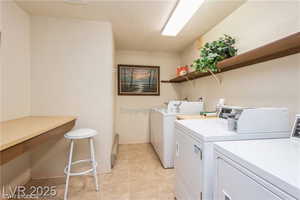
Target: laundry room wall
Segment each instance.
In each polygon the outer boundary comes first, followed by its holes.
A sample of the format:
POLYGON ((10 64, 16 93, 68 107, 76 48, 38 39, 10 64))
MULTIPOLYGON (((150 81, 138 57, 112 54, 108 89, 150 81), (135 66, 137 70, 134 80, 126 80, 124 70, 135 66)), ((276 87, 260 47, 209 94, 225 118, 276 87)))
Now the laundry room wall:
MULTIPOLYGON (((31 29, 31 46, 32 58, 31 81, 31 113, 34 115, 69 115, 78 117, 75 128, 91 128, 96 130, 100 133, 95 138, 96 156, 101 172, 109 172, 111 166, 110 160, 112 144, 113 128, 113 109, 114 97, 113 93, 114 89, 113 82, 113 54, 114 49, 113 42, 112 28, 110 22, 80 20, 64 18, 57 18, 33 16, 31 19, 32 24, 31 29)), ((65 166, 69 148, 68 141, 63 138, 58 141, 50 141, 46 144, 33 150, 32 157, 32 174, 33 178, 45 178, 50 177, 63 176, 63 170, 65 166)), ((75 156, 74 160, 85 159, 89 152, 89 147, 85 140, 81 142, 76 142, 75 149, 75 156)))
MULTIPOLYGON (((176 85, 161 83, 160 86, 160 96, 116 96, 116 120, 115 125, 116 131, 120 136, 120 143, 124 144, 133 143, 149 143, 149 109, 156 107, 162 106, 164 102, 179 98, 175 88, 176 85)), ((180 58, 177 53, 159 52, 131 51, 116 51, 116 65, 121 64, 143 65, 156 66, 160 66, 160 80, 167 80, 175 76, 175 68, 180 65, 180 58)))
MULTIPOLYGON (((219 98, 225 98, 227 104, 245 106, 265 106, 288 107, 291 115, 291 124, 294 119, 295 114, 300 112, 300 105, 299 96, 300 86, 299 82, 300 78, 300 55, 296 54, 287 57, 281 58, 226 72, 219 75, 223 83, 220 85, 210 76, 179 84, 180 88, 179 91, 181 98, 187 97, 190 99, 196 99, 200 96, 205 97, 205 106, 206 110, 214 110, 217 102, 219 98)), ((201 37, 202 43, 209 42, 217 39, 224 34, 229 34, 238 40, 236 46, 239 50, 238 53, 242 53, 249 50, 253 49, 296 32, 300 31, 300 2, 295 0, 288 1, 249 1, 244 4, 207 33, 201 37)), ((186 65, 190 65, 194 59, 198 58, 199 52, 195 42, 187 47, 181 54, 181 64, 186 65)))
MULTIPOLYGON (((10 120, 16 118, 18 118, 30 115, 30 16, 20 8, 18 6, 14 1, 0 1, 0 12, 1 20, 0 18, 1 41, 1 57, 0 62, 1 66, 0 81, 0 98, 1 116, 0 121, 10 120)), ((5 164, 0 166, 0 185, 13 186, 24 184, 31 178, 30 157, 30 153, 24 153, 24 154, 13 160, 5 164)), ((1 132, 0 134, 0 141, 1 139, 1 132)))

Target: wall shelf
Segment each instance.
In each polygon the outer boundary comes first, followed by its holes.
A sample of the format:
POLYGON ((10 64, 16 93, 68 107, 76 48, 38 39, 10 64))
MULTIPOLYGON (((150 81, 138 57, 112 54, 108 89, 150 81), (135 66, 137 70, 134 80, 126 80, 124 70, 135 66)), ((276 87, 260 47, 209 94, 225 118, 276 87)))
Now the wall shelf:
MULTIPOLYGON (((287 56, 298 53, 300 53, 300 32, 298 32, 276 41, 275 41, 265 45, 249 51, 238 55, 231 58, 226 59, 218 63, 217 65, 221 71, 217 73, 220 73, 236 69, 263 62, 287 56)), ((183 76, 179 76, 169 80, 162 80, 161 83, 178 83, 199 78, 212 75, 210 73, 196 72, 192 72, 183 76)))

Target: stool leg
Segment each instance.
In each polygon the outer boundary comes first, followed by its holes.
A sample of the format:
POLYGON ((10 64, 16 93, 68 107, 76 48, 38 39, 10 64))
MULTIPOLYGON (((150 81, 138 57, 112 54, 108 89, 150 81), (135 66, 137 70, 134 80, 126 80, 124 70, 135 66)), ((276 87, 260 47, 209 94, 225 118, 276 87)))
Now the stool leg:
POLYGON ((99 191, 98 179, 97 174, 96 164, 95 157, 95 152, 94 147, 93 138, 90 138, 90 144, 91 158, 94 171, 93 169, 94 180, 95 178, 96 191, 99 191))
POLYGON ((71 172, 72 158, 73 152, 74 142, 75 141, 71 140, 70 149, 69 155, 68 166, 67 172, 66 183, 65 189, 64 200, 67 200, 68 188, 69 184, 70 172, 71 172))

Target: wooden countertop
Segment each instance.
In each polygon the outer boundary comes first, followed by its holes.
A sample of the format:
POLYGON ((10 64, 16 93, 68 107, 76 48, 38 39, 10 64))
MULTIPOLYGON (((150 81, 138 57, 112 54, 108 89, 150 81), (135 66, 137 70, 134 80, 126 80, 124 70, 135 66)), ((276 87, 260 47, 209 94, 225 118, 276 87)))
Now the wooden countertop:
POLYGON ((61 126, 68 123, 76 120, 76 117, 66 116, 68 117, 62 116, 28 116, 30 117, 25 117, 13 120, 3 121, 5 122, 0 122, 0 151, 2 151, 13 146, 40 135, 61 126))
POLYGON ((196 115, 176 115, 177 120, 183 120, 198 119, 203 119, 212 118, 216 118, 216 116, 210 116, 196 115))

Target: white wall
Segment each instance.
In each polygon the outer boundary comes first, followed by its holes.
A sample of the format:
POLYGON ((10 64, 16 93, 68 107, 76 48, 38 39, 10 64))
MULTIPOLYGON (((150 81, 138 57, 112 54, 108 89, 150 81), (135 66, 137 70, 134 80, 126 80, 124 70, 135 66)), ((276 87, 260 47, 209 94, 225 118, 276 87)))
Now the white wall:
MULTIPOLYGON (((174 85, 166 83, 162 83, 160 90, 160 96, 117 96, 116 101, 116 131, 120 136, 120 143, 149 143, 149 114, 148 110, 153 107, 160 106, 165 102, 172 99, 177 99, 178 97, 176 90, 174 85)), ((175 71, 176 67, 180 65, 180 60, 178 54, 162 52, 153 52, 131 51, 116 51, 116 64, 150 65, 151 66, 160 66, 160 76, 161 80, 167 80, 175 76, 175 71)))
MULTIPOLYGON (((222 85, 219 87, 212 77, 207 77, 183 83, 180 90, 181 97, 187 97, 195 99, 202 95, 205 98, 207 110, 214 110, 218 99, 224 97, 229 104, 248 106, 270 106, 289 107, 292 120, 295 114, 300 112, 300 105, 299 96, 300 87, 299 83, 300 75, 300 54, 294 55, 274 60, 235 70, 223 73, 219 76, 222 80, 222 85)), ((201 39, 203 43, 215 40, 224 34, 229 34, 237 39, 237 47, 240 53, 244 52, 281 38, 300 30, 300 1, 248 1, 202 37, 201 39)), ((193 43, 181 53, 181 60, 182 64, 191 64, 193 60, 200 54, 193 43)))
POLYGON ((2 13, 3 25, 2 51, 3 67, 2 83, 3 85, 2 89, 3 97, 2 95, 3 109, 3 121, 28 115, 30 112, 30 20, 29 16, 12 1, 7 1, 2 3, 3 5, 2 13))
MULTIPOLYGON (((100 134, 95 138, 97 159, 102 173, 110 171, 110 155, 112 142, 113 122, 113 56, 113 41, 111 24, 106 22, 83 21, 81 20, 40 17, 32 17, 31 41, 32 63, 31 75, 32 79, 31 86, 32 90, 31 97, 31 113, 34 115, 69 115, 78 116, 76 128, 86 127, 96 129, 100 134)), ((34 151, 32 158, 32 178, 50 177, 63 175, 63 169, 66 162, 67 153, 69 149, 65 138, 58 141, 53 141, 34 151)), ((76 157, 86 158, 89 154, 88 144, 83 142, 76 146, 75 151, 76 157)))
MULTIPOLYGON (((1 9, 1 26, 0 30, 2 30, 1 53, 1 98, 1 117, 0 121, 8 120, 25 116, 30 115, 30 17, 12 1, 0 1, 1 9)), ((30 178, 30 166, 29 153, 26 153, 14 160, 0 167, 1 173, 1 177, 0 184, 11 185, 25 184, 30 178)))
MULTIPOLYGON (((3 54, 2 49, 2 39, 1 35, 3 30, 3 25, 2 18, 3 13, 2 6, 3 8, 2 4, 4 3, 0 2, 0 89, 1 87, 0 94, 0 121, 4 120, 3 119, 3 110, 2 99, 3 93, 2 95, 3 88, 2 90, 3 84, 3 71, 2 73, 3 69, 3 58, 2 60, 3 55, 1 54, 3 54)), ((0 140, 1 138, 1 131, 0 133, 0 140)))

